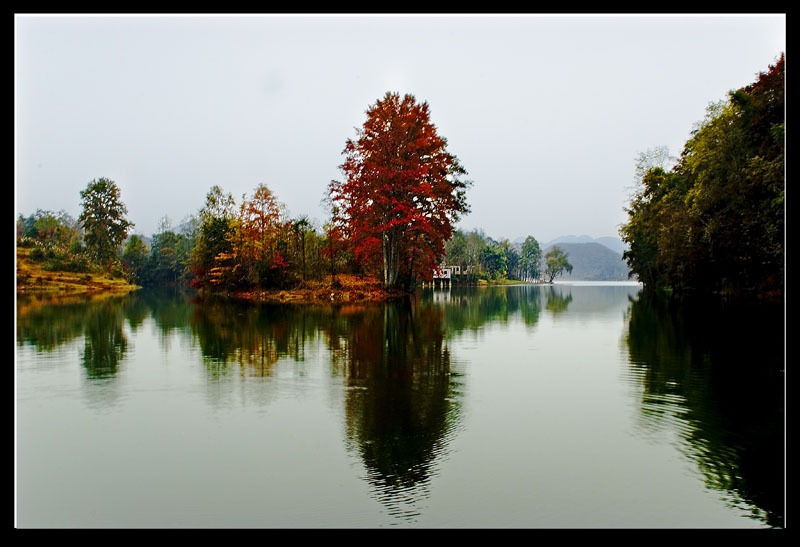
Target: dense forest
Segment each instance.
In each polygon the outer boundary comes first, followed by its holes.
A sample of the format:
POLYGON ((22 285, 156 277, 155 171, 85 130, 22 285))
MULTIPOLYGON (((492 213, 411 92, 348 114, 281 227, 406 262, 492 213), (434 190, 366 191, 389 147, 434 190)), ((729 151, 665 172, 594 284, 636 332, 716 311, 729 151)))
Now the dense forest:
POLYGON ((623 254, 632 270, 647 287, 669 290, 674 294, 698 293, 737 296, 753 295, 767 299, 781 299, 784 285, 785 197, 785 58, 783 54, 766 72, 759 73, 756 82, 729 93, 728 99, 710 105, 704 120, 698 124, 677 160, 672 160, 663 148, 641 154, 637 167, 640 183, 627 211, 629 219, 619 233, 631 248, 623 254))

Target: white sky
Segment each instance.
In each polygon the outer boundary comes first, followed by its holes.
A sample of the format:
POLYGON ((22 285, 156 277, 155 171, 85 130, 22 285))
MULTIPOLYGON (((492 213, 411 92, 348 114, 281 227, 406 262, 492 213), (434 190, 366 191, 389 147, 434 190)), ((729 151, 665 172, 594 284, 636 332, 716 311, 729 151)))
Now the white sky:
POLYGON ((238 200, 264 182, 295 217, 304 214, 322 223, 327 216, 320 204, 330 180, 339 178, 345 142, 365 120, 365 110, 388 91, 411 94, 430 105, 432 120, 475 184, 467 194, 472 211, 458 226, 465 229, 481 228, 494 239, 532 235, 542 243, 563 235, 616 236, 632 188, 635 157, 650 148, 666 145, 677 156, 708 104, 725 98, 728 91, 752 83, 786 48, 786 15, 438 15, 251 15, 247 16, 17 15, 15 21, 16 213, 31 214, 38 208, 80 214, 80 193, 91 179, 106 177, 117 181, 137 234, 152 235, 165 214, 175 223, 201 209, 210 186, 218 184, 238 200))

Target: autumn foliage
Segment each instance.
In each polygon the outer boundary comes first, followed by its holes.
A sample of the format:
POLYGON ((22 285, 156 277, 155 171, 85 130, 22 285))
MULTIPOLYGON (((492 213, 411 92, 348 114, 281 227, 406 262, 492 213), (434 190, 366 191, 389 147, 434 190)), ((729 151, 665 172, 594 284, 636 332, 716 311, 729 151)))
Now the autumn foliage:
POLYGON ((343 154, 346 158, 340 168, 345 176, 344 181, 331 181, 329 188, 334 209, 334 221, 341 227, 356 260, 390 287, 409 288, 415 279, 430 280, 444 252, 444 244, 452 235, 452 223, 469 210, 464 195, 469 182, 459 179, 467 173, 455 157, 446 150, 447 141, 439 135, 431 120, 427 102, 417 103, 413 96, 388 93, 367 110, 367 120, 357 132, 357 139, 347 139, 343 154))
MULTIPOLYGON (((145 285, 189 283, 194 288, 227 294, 251 295, 284 301, 302 298, 311 301, 377 301, 400 295, 420 280, 430 280, 445 254, 444 244, 452 238, 452 224, 468 211, 465 195, 469 182, 460 178, 467 174, 456 157, 447 151, 447 143, 431 121, 427 102, 417 103, 413 96, 388 93, 367 110, 367 120, 354 139, 347 139, 341 169, 345 176, 343 181, 331 181, 328 187, 331 217, 321 226, 304 216, 292 218, 271 189, 262 183, 238 202, 219 186, 212 186, 198 215, 182 222, 177 233, 172 231, 167 218, 148 244, 137 234, 126 246, 122 256, 125 276, 145 285)), ((98 194, 97 206, 83 217, 86 245, 97 247, 97 254, 111 260, 116 257, 129 225, 102 211, 104 193, 91 187, 81 195, 87 202, 90 190, 98 194)), ((19 231, 51 241, 58 235, 48 219, 19 219, 19 231)), ((119 212, 126 212, 120 202, 119 212)))

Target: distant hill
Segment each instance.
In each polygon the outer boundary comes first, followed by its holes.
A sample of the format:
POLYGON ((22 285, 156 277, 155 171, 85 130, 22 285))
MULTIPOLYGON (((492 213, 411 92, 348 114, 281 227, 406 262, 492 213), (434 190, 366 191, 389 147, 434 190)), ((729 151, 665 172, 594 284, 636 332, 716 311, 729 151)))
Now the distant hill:
POLYGON ((576 236, 574 235, 568 235, 566 236, 561 236, 553 240, 539 245, 543 248, 550 247, 557 244, 574 243, 598 243, 608 248, 621 254, 623 252, 629 247, 622 240, 617 237, 608 236, 596 238, 593 238, 587 235, 576 236))
POLYGON ((616 237, 607 236, 603 237, 595 238, 595 242, 605 246, 621 254, 626 250, 628 250, 628 245, 618 238, 616 237))
POLYGON ((559 242, 555 244, 548 243, 543 249, 543 255, 547 253, 552 247, 558 245, 568 256, 568 260, 573 267, 571 275, 566 273, 558 278, 563 280, 600 281, 622 281, 629 280, 628 275, 629 269, 622 257, 621 251, 617 252, 598 242, 579 243, 559 242))

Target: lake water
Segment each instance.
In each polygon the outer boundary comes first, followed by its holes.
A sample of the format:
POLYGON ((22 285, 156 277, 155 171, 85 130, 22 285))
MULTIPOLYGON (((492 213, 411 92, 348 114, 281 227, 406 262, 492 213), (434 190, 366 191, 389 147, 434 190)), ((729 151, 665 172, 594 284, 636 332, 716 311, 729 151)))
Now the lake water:
POLYGON ((17 301, 16 360, 16 520, 20 528, 438 527, 502 528, 762 528, 783 526, 785 460, 783 308, 671 304, 645 297, 637 284, 565 283, 549 286, 517 286, 422 292, 412 300, 384 305, 304 306, 261 305, 143 290, 123 297, 51 303, 28 299, 17 301))

